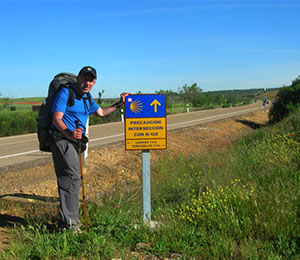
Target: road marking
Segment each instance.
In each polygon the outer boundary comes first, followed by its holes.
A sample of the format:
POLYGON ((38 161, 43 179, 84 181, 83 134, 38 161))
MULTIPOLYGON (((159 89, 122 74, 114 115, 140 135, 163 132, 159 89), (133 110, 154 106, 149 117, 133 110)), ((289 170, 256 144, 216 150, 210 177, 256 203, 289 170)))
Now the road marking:
POLYGON ((34 151, 30 151, 21 153, 14 154, 3 156, 0 157, 0 159, 3 159, 12 157, 19 156, 32 153, 41 151, 39 150, 32 150, 34 151))
MULTIPOLYGON (((234 115, 242 113, 247 111, 251 111, 260 110, 256 108, 250 108, 252 109, 248 109, 241 111, 233 112, 220 115, 213 116, 200 119, 197 119, 189 121, 174 124, 170 124, 166 126, 169 127, 180 125, 187 124, 199 121, 202 121, 214 118, 221 117, 225 115, 227 116, 230 115, 234 115)), ((37 152, 40 152, 40 150, 32 150, 34 151, 29 151, 21 153, 14 154, 3 156, 0 157, 0 159, 10 158, 13 157, 29 154, 37 152)), ((107 139, 117 137, 124 136, 124 133, 120 134, 118 134, 110 136, 103 137, 92 139, 88 142, 92 142, 107 139)), ((21 142, 25 142, 27 141, 23 141, 21 142)))
POLYGON ((97 138, 89 140, 89 142, 91 142, 107 139, 117 137, 124 136, 124 132, 123 134, 119 134, 110 136, 97 138))
POLYGON ((24 143, 29 142, 36 141, 36 139, 30 139, 30 140, 15 142, 8 143, 2 144, 0 144, 0 146, 6 146, 16 144, 24 143))
POLYGON ((258 109, 256 108, 251 108, 253 109, 249 109, 241 111, 234 112, 218 115, 204 118, 200 119, 190 120, 192 121, 187 121, 183 122, 170 125, 166 125, 169 127, 174 126, 187 124, 199 121, 202 121, 214 118, 221 117, 225 115, 227 116, 228 115, 234 115, 242 113, 240 112, 250 111, 254 111, 258 109))
MULTIPOLYGON (((0 157, 0 159, 4 159, 18 156, 34 153, 36 152, 40 152, 40 150, 34 150, 30 151, 14 154, 3 156, 0 157)), ((118 134, 116 135, 115 135, 104 137, 92 139, 88 142, 92 142, 106 139, 122 136, 124 136, 124 134, 118 134)))

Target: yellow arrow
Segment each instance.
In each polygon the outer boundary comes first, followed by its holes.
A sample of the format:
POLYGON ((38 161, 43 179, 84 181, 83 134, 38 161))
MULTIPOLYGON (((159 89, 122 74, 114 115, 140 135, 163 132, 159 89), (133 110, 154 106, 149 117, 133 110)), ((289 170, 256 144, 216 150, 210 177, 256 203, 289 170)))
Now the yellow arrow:
POLYGON ((161 106, 161 105, 156 99, 149 105, 152 106, 154 105, 154 111, 156 114, 157 110, 157 105, 161 106))

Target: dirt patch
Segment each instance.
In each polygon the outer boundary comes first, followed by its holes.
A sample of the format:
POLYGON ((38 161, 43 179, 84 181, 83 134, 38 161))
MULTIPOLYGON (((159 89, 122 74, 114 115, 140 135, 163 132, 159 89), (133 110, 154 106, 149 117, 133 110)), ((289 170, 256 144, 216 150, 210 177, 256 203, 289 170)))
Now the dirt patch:
MULTIPOLYGON (((203 125, 196 126, 168 132, 167 140, 168 146, 168 150, 156 151, 151 151, 151 163, 155 163, 158 158, 165 154, 172 155, 180 153, 184 155, 202 152, 216 151, 224 148, 245 133, 252 131, 266 124, 268 120, 268 114, 261 111, 250 114, 203 125)), ((101 147, 98 149, 90 152, 85 164, 84 172, 86 197, 89 201, 101 196, 105 192, 112 190, 116 184, 124 184, 131 181, 141 182, 141 151, 125 151, 123 142, 115 144, 101 147)), ((12 197, 20 197, 32 200, 37 199, 41 201, 50 200, 54 201, 57 200, 57 188, 54 170, 52 163, 47 164, 47 165, 10 172, 3 174, 1 182, 0 195, 4 199, 9 195, 12 197)), ((8 240, 7 227, 3 223, 0 227, 0 250, 8 240)), ((15 212, 4 211, 1 206, 0 211, 0 218, 4 215, 19 218, 24 218, 25 211, 15 212)))
POLYGON ((40 101, 15 101, 17 102, 13 102, 13 104, 18 104, 33 105, 40 105, 43 103, 40 101))

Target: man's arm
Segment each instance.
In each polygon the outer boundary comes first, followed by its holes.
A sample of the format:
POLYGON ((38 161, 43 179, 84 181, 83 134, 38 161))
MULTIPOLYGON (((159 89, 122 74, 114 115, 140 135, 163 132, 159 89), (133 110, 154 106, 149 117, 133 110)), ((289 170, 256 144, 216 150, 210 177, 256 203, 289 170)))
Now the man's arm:
POLYGON ((79 128, 74 130, 73 132, 69 129, 63 121, 62 119, 64 115, 64 113, 62 112, 54 112, 53 115, 53 124, 60 132, 64 134, 67 138, 75 140, 83 138, 82 137, 82 129, 79 128))
POLYGON ((96 114, 100 117, 104 117, 112 113, 117 110, 118 106, 117 105, 113 105, 113 106, 101 109, 103 108, 99 107, 99 108, 96 112, 96 114))
POLYGON ((125 103, 125 100, 126 96, 130 95, 130 93, 125 92, 120 95, 120 101, 110 107, 104 108, 99 107, 99 108, 96 112, 96 114, 100 117, 104 117, 112 113, 118 109, 121 105, 125 103))

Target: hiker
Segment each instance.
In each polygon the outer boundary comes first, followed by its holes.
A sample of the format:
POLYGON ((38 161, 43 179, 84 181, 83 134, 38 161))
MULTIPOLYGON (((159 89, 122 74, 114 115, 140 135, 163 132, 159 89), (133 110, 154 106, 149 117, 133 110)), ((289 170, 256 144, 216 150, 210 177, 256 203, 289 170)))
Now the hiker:
MULTIPOLYGON (((80 165, 78 153, 78 140, 81 140, 81 151, 84 151, 87 141, 85 135, 87 120, 90 114, 95 114, 101 117, 105 117, 118 109, 125 102, 125 98, 129 93, 122 93, 120 96, 120 101, 110 107, 102 108, 95 102, 90 93, 91 90, 96 83, 97 75, 96 71, 93 67, 85 66, 79 72, 77 76, 77 82, 69 86, 73 91, 75 97, 72 106, 68 106, 69 92, 69 88, 63 88, 56 94, 51 111, 53 115, 51 134, 54 141, 50 146, 57 178, 59 198, 60 202, 59 217, 59 221, 58 225, 60 229, 72 229, 76 231, 80 231, 78 226, 79 214, 79 197, 81 182, 80 165), (75 128, 77 124, 80 128, 75 128)), ((82 152, 82 163, 84 158, 82 152)))

